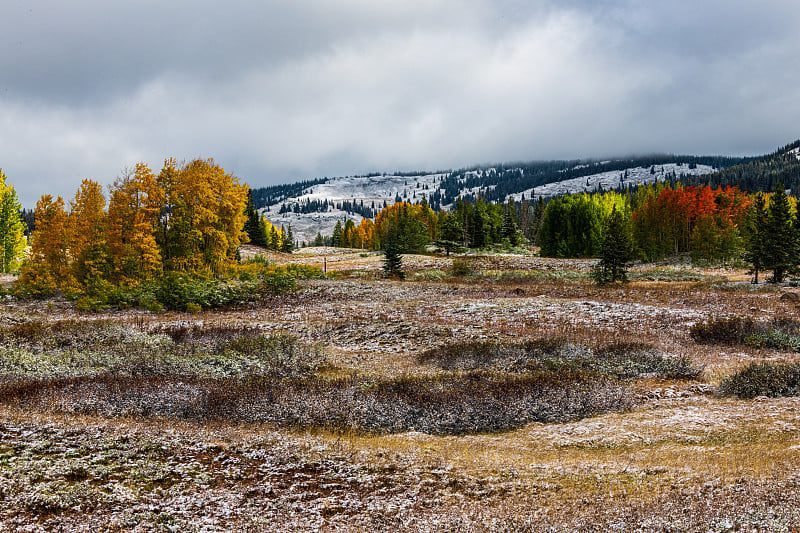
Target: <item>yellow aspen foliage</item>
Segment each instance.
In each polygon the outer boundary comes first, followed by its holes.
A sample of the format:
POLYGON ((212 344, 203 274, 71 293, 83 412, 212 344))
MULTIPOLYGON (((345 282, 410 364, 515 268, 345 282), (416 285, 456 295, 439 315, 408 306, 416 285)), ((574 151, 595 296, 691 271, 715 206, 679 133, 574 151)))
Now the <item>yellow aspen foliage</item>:
POLYGON ((373 248, 373 244, 374 224, 372 220, 364 217, 356 229, 357 240, 360 248, 370 249, 373 248))
POLYGON ((419 249, 431 239, 435 232, 436 215, 427 204, 412 204, 405 202, 398 202, 381 210, 375 217, 372 247, 380 250, 391 228, 398 231, 406 241, 407 248, 415 250, 419 249))
POLYGON ((36 225, 30 239, 30 249, 28 258, 23 264, 17 284, 23 291, 35 296, 46 296, 54 293, 58 290, 61 283, 71 277, 67 253, 68 247, 68 238, 67 227, 68 219, 63 198, 58 197, 55 201, 51 195, 45 195, 37 202, 34 214, 36 225))
POLYGON ((198 159, 188 163, 175 175, 174 168, 165 168, 161 173, 166 177, 162 181, 168 184, 166 194, 169 217, 167 224, 166 243, 168 266, 172 269, 191 272, 206 270, 215 273, 223 271, 235 258, 239 245, 247 239, 243 228, 246 217, 245 211, 248 187, 239 184, 238 179, 227 173, 211 159, 205 160, 198 159))
POLYGON ((71 209, 68 219, 68 244, 73 276, 82 284, 107 277, 109 257, 105 234, 106 216, 104 212, 106 201, 102 193, 102 187, 99 183, 88 179, 82 181, 81 185, 70 205, 71 209))
POLYGON ((156 176, 146 164, 139 163, 132 172, 116 180, 111 188, 106 231, 106 238, 110 255, 112 259, 113 279, 128 284, 157 275, 161 268, 161 251, 156 239, 160 214, 164 199, 163 190, 159 187, 156 176))

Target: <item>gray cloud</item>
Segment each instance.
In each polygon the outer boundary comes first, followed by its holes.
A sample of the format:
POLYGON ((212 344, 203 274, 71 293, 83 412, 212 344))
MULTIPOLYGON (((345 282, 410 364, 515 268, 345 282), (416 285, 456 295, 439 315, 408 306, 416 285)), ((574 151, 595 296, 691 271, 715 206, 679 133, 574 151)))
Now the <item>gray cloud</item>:
POLYGON ((303 0, 270 2, 255 8, 252 2, 56 2, 15 0, 0 10, 0 164, 28 207, 44 192, 71 196, 83 177, 110 183, 123 167, 142 160, 158 168, 164 157, 215 157, 223 166, 254 186, 319 176, 350 174, 376 170, 449 168, 491 161, 585 157, 656 151, 691 153, 759 153, 798 138, 799 107, 795 102, 800 79, 800 41, 795 37, 800 8, 794 1, 743 2, 681 1, 657 4, 635 0, 539 2, 467 0, 384 2, 303 0))

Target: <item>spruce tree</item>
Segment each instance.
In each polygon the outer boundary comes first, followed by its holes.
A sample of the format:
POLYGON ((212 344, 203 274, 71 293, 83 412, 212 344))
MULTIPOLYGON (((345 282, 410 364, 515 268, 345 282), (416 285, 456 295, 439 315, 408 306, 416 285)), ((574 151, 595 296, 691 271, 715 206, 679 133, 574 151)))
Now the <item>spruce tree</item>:
POLYGON ((764 250, 766 227, 766 216, 765 199, 763 194, 759 192, 756 196, 746 222, 747 242, 744 256, 744 260, 748 262, 752 265, 751 271, 754 275, 752 283, 758 285, 758 276, 763 267, 764 261, 764 250))
POLYGON ((291 225, 288 225, 284 235, 284 240, 282 244, 281 252, 288 253, 292 253, 294 246, 294 240, 291 225))
POLYGON ((387 278, 393 278, 404 279, 404 274, 402 270, 401 245, 396 231, 390 231, 387 236, 383 246, 384 252, 384 258, 383 275, 387 278))
POLYGON ((332 234, 332 247, 338 247, 342 246, 342 234, 343 230, 342 225, 340 220, 337 221, 332 234))
POLYGON ((797 245, 797 239, 795 233, 795 221, 792 215, 788 199, 783 185, 779 182, 776 186, 768 206, 763 241, 763 269, 773 271, 772 282, 777 283, 782 282, 787 273, 797 266, 798 262, 797 245))
POLYGON ((501 233, 502 238, 507 239, 512 246, 517 246, 520 242, 520 233, 517 222, 517 214, 513 198, 509 197, 506 205, 503 211, 503 219, 501 233))
POLYGON ((621 213, 617 211, 615 206, 605 225, 603 235, 600 260, 593 269, 593 276, 598 286, 618 281, 627 282, 627 267, 632 257, 632 240, 624 219, 621 213))
POLYGON ((438 231, 439 238, 434 243, 445 250, 448 257, 451 252, 458 252, 464 250, 460 243, 463 235, 463 226, 457 213, 442 213, 440 216, 438 231))

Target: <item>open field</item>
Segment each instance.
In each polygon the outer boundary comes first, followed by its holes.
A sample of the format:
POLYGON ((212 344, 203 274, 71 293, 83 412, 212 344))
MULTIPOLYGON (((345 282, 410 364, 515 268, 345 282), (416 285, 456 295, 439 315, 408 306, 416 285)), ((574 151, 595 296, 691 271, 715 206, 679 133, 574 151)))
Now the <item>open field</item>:
POLYGON ((791 329, 784 347, 773 343, 697 341, 690 328, 701 321, 733 318, 794 327, 799 308, 796 287, 751 286, 744 270, 698 270, 682 264, 636 266, 627 285, 596 288, 588 278, 591 261, 504 255, 457 258, 470 263, 469 275, 451 276, 452 257, 405 256, 406 282, 380 280, 381 256, 371 253, 315 249, 271 256, 271 262, 326 265, 329 279, 299 281, 299 291, 220 311, 151 313, 137 310, 81 313, 69 301, 5 301, 0 308, 0 531, 800 531, 800 396, 739 398, 719 390, 724 380, 753 362, 799 363, 791 329))

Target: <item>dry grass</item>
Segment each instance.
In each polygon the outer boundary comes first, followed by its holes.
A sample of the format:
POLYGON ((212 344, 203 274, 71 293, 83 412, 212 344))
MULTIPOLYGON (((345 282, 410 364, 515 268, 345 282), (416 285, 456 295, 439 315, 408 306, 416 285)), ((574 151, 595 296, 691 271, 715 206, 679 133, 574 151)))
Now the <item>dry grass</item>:
MULTIPOLYGON (((341 279, 303 281, 297 294, 274 297, 223 312, 149 314, 136 311, 81 314, 67 302, 7 302, 0 306, 0 325, 5 326, 7 347, 36 353, 46 361, 68 366, 89 350, 94 360, 117 349, 122 337, 95 333, 106 327, 119 327, 135 339, 158 337, 180 361, 167 380, 125 378, 120 394, 148 388, 142 399, 188 400, 193 382, 219 395, 231 390, 228 374, 211 379, 205 373, 235 339, 287 334, 322 358, 302 371, 331 386, 310 399, 318 405, 334 405, 367 393, 398 406, 398 390, 416 391, 429 403, 437 398, 459 403, 459 380, 474 369, 453 370, 417 361, 422 353, 439 353, 459 344, 512 346, 538 339, 562 339, 592 355, 615 343, 639 344, 671 358, 685 357, 705 372, 693 381, 663 376, 626 378, 625 387, 636 407, 620 411, 597 410, 585 418, 505 426, 505 432, 453 434, 428 427, 398 426, 395 433, 369 436, 356 426, 290 428, 273 419, 233 417, 224 408, 212 417, 175 416, 172 412, 98 410, 109 395, 86 396, 85 389, 34 388, 27 404, 9 396, 0 405, 0 530, 59 531, 204 530, 251 531, 739 531, 793 531, 800 522, 800 398, 742 399, 719 396, 717 386, 725 378, 753 362, 796 362, 798 353, 764 346, 698 344, 690 335, 690 326, 707 319, 738 317, 766 323, 797 315, 794 301, 780 296, 795 289, 748 285, 743 271, 639 268, 642 278, 662 279, 598 288, 582 277, 592 262, 497 255, 474 258, 477 273, 461 278, 418 276, 419 281, 393 282, 368 278, 382 258, 355 251, 327 258, 329 270, 351 271, 341 279), (74 327, 85 343, 68 342, 57 332, 74 327)), ((410 272, 448 271, 453 259, 410 255, 404 263, 410 272)), ((284 387, 283 406, 302 405, 296 375, 274 386, 284 387)), ((493 356, 483 371, 505 381, 511 373, 502 357, 493 356)), ((274 260, 321 265, 321 256, 295 254, 274 260)), ((485 402, 470 405, 472 413, 488 412, 485 402)))

